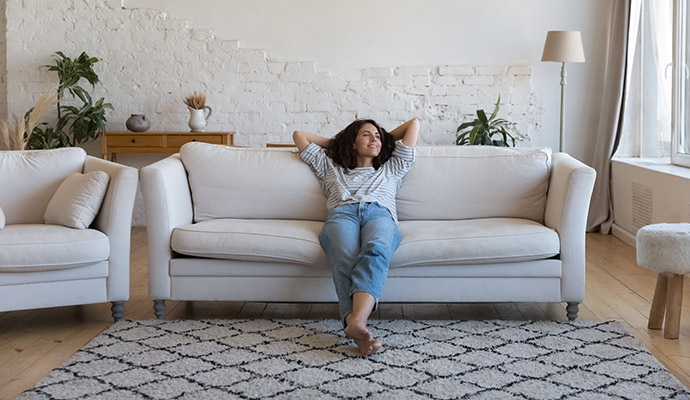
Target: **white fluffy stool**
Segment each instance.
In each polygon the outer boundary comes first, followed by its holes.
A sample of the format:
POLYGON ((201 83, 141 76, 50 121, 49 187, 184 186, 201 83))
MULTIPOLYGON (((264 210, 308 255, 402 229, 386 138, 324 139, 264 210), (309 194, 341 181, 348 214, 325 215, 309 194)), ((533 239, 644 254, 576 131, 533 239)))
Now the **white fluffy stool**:
POLYGON ((667 224, 663 223, 645 226, 638 231, 636 239, 637 249, 637 263, 641 266, 659 273, 652 305, 649 316, 648 329, 660 329, 665 316, 664 337, 670 339, 678 338, 680 325, 682 302, 684 274, 690 272, 690 223, 679 223, 667 224))

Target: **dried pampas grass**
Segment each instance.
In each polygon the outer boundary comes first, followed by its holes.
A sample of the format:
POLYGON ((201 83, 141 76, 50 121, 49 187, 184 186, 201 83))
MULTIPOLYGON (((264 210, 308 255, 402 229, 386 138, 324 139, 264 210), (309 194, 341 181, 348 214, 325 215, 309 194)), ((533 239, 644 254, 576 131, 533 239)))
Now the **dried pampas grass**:
POLYGON ((188 107, 195 109, 200 110, 205 108, 206 98, 205 94, 194 91, 194 93, 189 95, 185 97, 184 102, 188 107))
POLYGON ((34 129, 38 124, 41 117, 47 109, 58 103, 56 93, 57 87, 52 87, 43 92, 33 109, 26 111, 23 109, 20 115, 13 114, 11 119, 14 124, 14 129, 10 129, 10 120, 0 121, 0 129, 4 144, 7 150, 24 150, 27 143, 34 129), (25 120, 25 115, 30 112, 28 120, 25 120))

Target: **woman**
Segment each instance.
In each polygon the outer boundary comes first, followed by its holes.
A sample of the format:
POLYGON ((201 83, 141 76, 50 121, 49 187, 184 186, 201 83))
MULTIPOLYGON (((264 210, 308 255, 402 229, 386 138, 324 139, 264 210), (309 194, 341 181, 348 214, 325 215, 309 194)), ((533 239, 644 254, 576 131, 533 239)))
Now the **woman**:
POLYGON ((373 120, 356 120, 332 139, 304 132, 294 131, 293 139, 299 150, 302 160, 311 166, 318 179, 327 198, 328 217, 319 236, 320 242, 330 262, 339 303, 340 316, 343 322, 345 335, 354 340, 363 356, 374 354, 381 348, 381 341, 373 337, 367 327, 367 321, 370 314, 376 307, 387 276, 390 259, 400 243, 400 234, 398 230, 395 197, 401 181, 414 161, 419 128, 419 123, 416 118, 405 123, 388 133, 373 120))

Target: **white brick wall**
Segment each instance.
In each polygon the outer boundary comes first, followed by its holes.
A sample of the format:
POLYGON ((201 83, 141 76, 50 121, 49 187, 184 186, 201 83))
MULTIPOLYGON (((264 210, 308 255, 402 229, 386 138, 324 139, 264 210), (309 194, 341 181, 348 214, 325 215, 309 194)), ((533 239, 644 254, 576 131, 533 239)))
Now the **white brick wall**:
MULTIPOLYGON (((121 1, 69 0, 58 2, 46 0, 7 0, 7 95, 3 95, 0 81, 0 111, 6 103, 11 114, 20 112, 22 102, 33 103, 45 88, 57 81, 53 73, 48 73, 38 67, 50 63, 53 52, 60 50, 73 58, 83 51, 102 60, 95 66, 101 80, 95 95, 104 97, 116 107, 108 116, 110 130, 123 130, 129 114, 144 112, 152 122, 152 131, 187 131, 188 112, 182 101, 183 96, 195 90, 205 92, 214 113, 207 127, 209 131, 236 131, 235 144, 261 147, 267 142, 289 142, 294 129, 309 130, 324 135, 334 135, 354 118, 375 118, 388 130, 415 116, 421 121, 420 144, 453 144, 457 125, 472 117, 478 107, 490 111, 500 93, 502 106, 501 116, 517 123, 521 133, 528 137, 537 129, 540 113, 531 85, 531 67, 522 65, 474 66, 443 65, 415 66, 398 66, 362 69, 358 80, 347 80, 326 71, 317 71, 314 63, 302 60, 274 60, 268 50, 243 48, 238 41, 220 39, 208 30, 190 28, 186 21, 173 19, 164 12, 140 9, 123 9, 121 1)), ((161 157, 146 155, 120 156, 121 162, 136 166, 144 165, 161 157)), ((146 224, 141 202, 138 198, 134 224, 146 224)), ((97 153, 97 143, 86 147, 97 153)))

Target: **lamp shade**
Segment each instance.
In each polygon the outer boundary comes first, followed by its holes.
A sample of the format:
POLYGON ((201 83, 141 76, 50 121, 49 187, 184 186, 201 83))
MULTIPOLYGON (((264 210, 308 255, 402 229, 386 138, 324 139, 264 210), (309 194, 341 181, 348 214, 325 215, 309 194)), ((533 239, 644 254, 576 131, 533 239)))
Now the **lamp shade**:
POLYGON ((585 62, 585 58, 580 31, 549 31, 547 34, 541 61, 562 62, 585 62))

